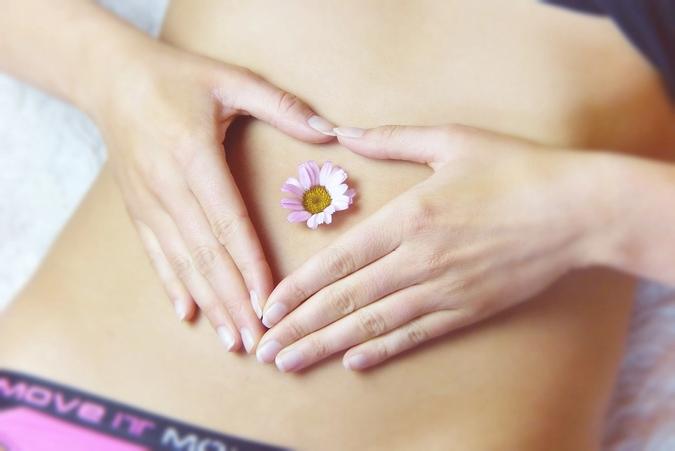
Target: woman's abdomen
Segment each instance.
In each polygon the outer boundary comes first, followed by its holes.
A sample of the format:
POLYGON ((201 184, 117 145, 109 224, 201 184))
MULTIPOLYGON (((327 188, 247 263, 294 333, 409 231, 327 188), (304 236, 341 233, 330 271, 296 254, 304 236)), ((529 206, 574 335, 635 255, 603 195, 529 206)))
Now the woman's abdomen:
MULTIPOLYGON (((281 374, 249 357, 227 354, 204 320, 193 327, 177 323, 130 223, 107 167, 47 258, 40 272, 0 322, 0 365, 41 375, 132 404, 228 433, 306 449, 380 449, 384 448, 475 449, 585 449, 596 436, 615 370, 630 305, 631 280, 600 270, 570 275, 536 300, 473 328, 458 332, 363 375, 346 372, 335 358, 300 375, 281 374)), ((390 2, 227 2, 203 0, 175 2, 168 15, 163 37, 177 46, 250 68, 311 103, 325 116, 344 125, 370 126, 385 123, 433 124, 459 121, 553 144, 605 147, 641 152, 672 139, 665 130, 667 105, 653 73, 605 21, 572 16, 525 2, 500 6, 478 2, 400 2, 393 9, 390 2), (595 42, 603 51, 603 65, 598 65, 582 41, 595 42)), ((236 123, 225 145, 229 161, 278 278, 283 277, 338 235, 429 174, 429 168, 408 163, 371 161, 352 154, 336 145, 315 146, 299 143, 256 121, 236 123), (279 203, 281 183, 296 171, 296 164, 308 159, 331 160, 347 169, 358 193, 354 208, 336 215, 334 224, 312 231, 301 225, 287 223, 279 203)))

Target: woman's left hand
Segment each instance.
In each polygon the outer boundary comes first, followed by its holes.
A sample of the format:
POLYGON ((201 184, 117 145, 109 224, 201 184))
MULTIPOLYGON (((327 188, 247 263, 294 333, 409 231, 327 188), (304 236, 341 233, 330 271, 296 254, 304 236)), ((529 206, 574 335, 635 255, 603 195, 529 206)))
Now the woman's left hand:
POLYGON ((281 371, 297 371, 347 348, 343 363, 349 369, 365 369, 431 339, 498 313, 536 294, 571 269, 595 263, 604 253, 603 212, 594 203, 595 175, 603 155, 550 149, 512 138, 462 126, 432 127, 386 126, 366 131, 359 129, 338 129, 340 142, 351 150, 371 158, 408 160, 429 164, 435 174, 398 197, 284 278, 269 297, 262 320, 270 329, 261 340, 257 353, 259 361, 276 363, 281 371))

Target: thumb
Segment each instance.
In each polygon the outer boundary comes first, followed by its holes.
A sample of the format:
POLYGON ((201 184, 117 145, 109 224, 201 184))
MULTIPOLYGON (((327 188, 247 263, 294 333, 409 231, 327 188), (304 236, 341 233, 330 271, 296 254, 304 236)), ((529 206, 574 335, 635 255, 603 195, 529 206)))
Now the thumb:
POLYGON ((446 161, 446 151, 445 146, 448 141, 446 127, 432 127, 387 125, 366 130, 352 127, 339 127, 334 130, 340 143, 354 152, 370 158, 383 159, 406 160, 430 165, 446 161))
POLYGON ((324 143, 332 140, 335 135, 333 131, 334 125, 330 122, 316 114, 307 104, 296 96, 280 89, 271 84, 256 74, 246 69, 242 69, 232 73, 228 73, 228 78, 223 87, 218 93, 221 102, 226 106, 246 113, 269 124, 290 136, 309 143, 324 143))

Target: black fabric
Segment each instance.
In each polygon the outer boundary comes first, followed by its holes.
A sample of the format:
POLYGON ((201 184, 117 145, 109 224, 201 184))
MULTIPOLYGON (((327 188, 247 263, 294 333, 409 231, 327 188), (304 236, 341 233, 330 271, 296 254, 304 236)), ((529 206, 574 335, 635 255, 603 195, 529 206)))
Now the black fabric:
POLYGON ((647 58, 651 63, 661 74, 672 98, 675 99, 675 0, 543 0, 547 3, 571 8, 588 13, 606 15, 611 17, 630 40, 647 58))
MULTIPOLYGON (((7 370, 0 369, 0 415, 5 417, 24 409, 35 412, 38 417, 45 415, 59 422, 69 425, 67 435, 56 436, 52 449, 56 451, 66 451, 58 442, 59 438, 67 439, 73 435, 82 432, 93 433, 118 440, 120 444, 137 445, 145 449, 159 451, 182 451, 199 450, 226 451, 230 450, 247 451, 283 451, 287 448, 264 444, 198 427, 132 407, 70 387, 33 376, 7 370)), ((18 437, 0 423, 0 450, 29 450, 21 444, 22 439, 30 443, 29 437, 22 435, 18 437)), ((224 412, 224 415, 236 415, 236 412, 224 412)), ((32 433, 41 434, 38 429, 32 433)))

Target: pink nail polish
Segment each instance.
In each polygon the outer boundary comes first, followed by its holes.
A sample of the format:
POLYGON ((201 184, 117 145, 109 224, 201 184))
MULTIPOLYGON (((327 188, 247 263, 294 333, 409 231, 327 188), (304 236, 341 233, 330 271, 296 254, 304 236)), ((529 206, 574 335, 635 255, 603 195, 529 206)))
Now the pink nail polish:
POLYGON ((280 371, 284 372, 288 372, 293 371, 301 367, 304 359, 302 354, 295 350, 290 350, 278 355, 275 361, 277 366, 280 371))
POLYGON ((288 312, 287 308, 283 304, 277 303, 272 305, 264 312, 262 320, 263 324, 267 327, 270 328, 277 324, 288 312))
POLYGON ((346 358, 343 362, 343 364, 346 369, 353 370, 357 370, 362 369, 367 367, 368 361, 366 356, 362 354, 357 354, 346 358))
POLYGON ((353 127, 338 127, 333 129, 333 131, 337 136, 349 138, 360 138, 365 134, 365 130, 361 128, 353 127))

